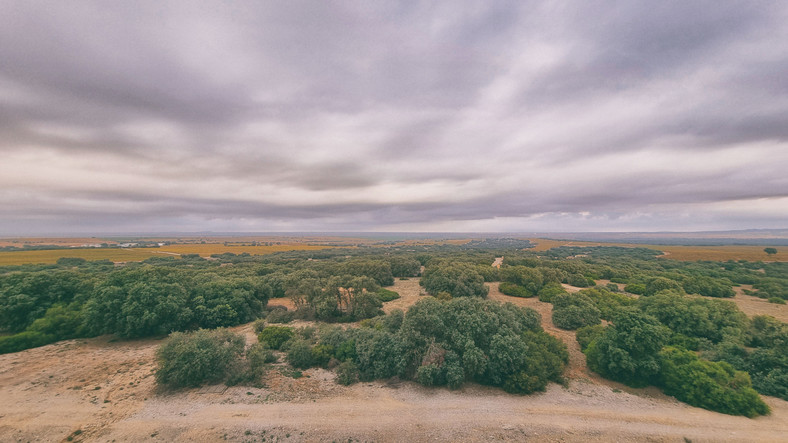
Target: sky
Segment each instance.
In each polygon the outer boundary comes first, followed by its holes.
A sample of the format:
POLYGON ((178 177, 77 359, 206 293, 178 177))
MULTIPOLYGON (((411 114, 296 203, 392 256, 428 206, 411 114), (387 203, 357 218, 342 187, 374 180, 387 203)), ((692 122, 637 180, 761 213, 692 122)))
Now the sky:
POLYGON ((74 1, 0 0, 0 235, 136 232, 415 231, 455 232, 682 231, 788 227, 788 2, 678 1, 449 1, 445 2, 297 1, 74 1))

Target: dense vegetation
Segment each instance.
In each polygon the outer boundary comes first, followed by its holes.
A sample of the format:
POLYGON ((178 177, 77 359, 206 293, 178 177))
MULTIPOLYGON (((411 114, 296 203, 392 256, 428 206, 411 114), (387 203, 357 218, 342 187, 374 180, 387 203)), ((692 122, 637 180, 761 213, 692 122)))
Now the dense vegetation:
MULTIPOLYGON (((497 386, 513 393, 528 393, 543 390, 549 381, 560 381, 568 356, 565 345, 541 330, 539 315, 535 311, 478 299, 464 298, 442 302, 430 297, 419 302, 404 314, 400 311, 366 321, 362 327, 345 329, 337 326, 325 326, 318 331, 277 326, 265 326, 258 335, 264 349, 271 348, 285 351, 287 362, 295 368, 304 369, 317 366, 337 368, 338 382, 345 384, 397 376, 429 386, 446 386, 457 389, 467 381, 497 386)), ((157 377, 163 383, 171 387, 192 386, 233 377, 233 368, 243 366, 237 342, 225 333, 210 335, 208 331, 201 330, 191 335, 176 333, 159 351, 160 368, 157 377), (227 361, 224 365, 217 364, 221 357, 227 361)), ((253 363, 247 355, 247 370, 259 374, 260 359, 253 363)))
POLYGON ((788 299, 788 263, 733 262, 680 262, 657 257, 660 251, 643 248, 594 247, 588 248, 562 247, 540 252, 525 250, 529 243, 510 240, 472 242, 467 244, 398 245, 286 252, 265 256, 222 254, 207 260, 195 255, 159 258, 117 266, 111 262, 64 259, 53 265, 0 267, 0 352, 13 352, 69 338, 109 334, 127 338, 175 333, 159 353, 159 382, 170 387, 188 387, 210 382, 257 382, 277 355, 295 369, 319 366, 334 369, 341 384, 396 376, 431 386, 458 387, 469 381, 496 386, 511 392, 526 393, 543 389, 549 381, 559 381, 568 356, 562 344, 541 330, 536 312, 486 300, 489 282, 499 282, 502 293, 518 297, 534 297, 553 305, 552 320, 559 327, 575 331, 591 369, 608 378, 634 386, 656 385, 687 403, 721 412, 751 416, 769 412, 754 391, 788 399, 788 325, 765 315, 749 318, 728 301, 737 286, 745 293, 780 303, 788 299), (382 315, 381 305, 400 296, 385 286, 417 275, 428 296, 405 312, 382 315), (242 341, 220 328, 257 320, 259 342, 244 350, 242 341), (290 297, 296 310, 266 306, 269 298, 290 297), (316 329, 297 329, 286 326, 296 318, 318 321, 316 329), (332 323, 361 321, 361 327, 344 328, 332 323), (502 254, 506 258, 500 270, 489 265, 502 254), (561 284, 584 288, 569 295, 561 284))

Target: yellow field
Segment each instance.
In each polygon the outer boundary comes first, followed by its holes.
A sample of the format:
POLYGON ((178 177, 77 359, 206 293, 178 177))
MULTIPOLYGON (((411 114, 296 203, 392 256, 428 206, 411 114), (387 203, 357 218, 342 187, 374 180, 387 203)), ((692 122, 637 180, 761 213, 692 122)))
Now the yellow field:
POLYGON ((773 261, 784 262, 788 261, 788 248, 784 247, 777 247, 778 253, 771 256, 765 253, 763 246, 730 245, 722 246, 674 246, 644 245, 642 246, 660 250, 666 253, 664 258, 686 261, 708 260, 713 261, 743 260, 752 261, 773 261))
POLYGON ((658 250, 666 254, 662 257, 683 261, 696 261, 700 260, 717 261, 739 260, 756 261, 773 261, 784 262, 788 261, 788 247, 777 247, 778 253, 770 256, 764 252, 764 246, 731 245, 717 246, 686 246, 614 243, 607 243, 576 241, 562 241, 547 239, 529 239, 538 245, 532 251, 542 251, 561 246, 576 246, 580 247, 593 246, 607 246, 640 247, 658 250))
POLYGON ((253 255, 263 255, 281 251, 302 250, 314 250, 325 249, 327 246, 310 245, 302 243, 284 243, 279 245, 263 246, 238 246, 230 245, 226 246, 222 243, 171 245, 156 248, 140 248, 106 249, 100 248, 78 249, 70 249, 0 252, 0 266, 30 264, 51 264, 63 257, 83 258, 90 261, 107 259, 114 262, 141 261, 154 256, 177 256, 183 254, 198 254, 204 257, 208 257, 213 254, 218 254, 228 252, 239 254, 246 252, 253 255))
POLYGON ((236 254, 247 253, 254 255, 264 255, 282 251, 305 250, 315 250, 326 249, 328 246, 312 245, 301 243, 285 243, 277 245, 265 246, 261 246, 235 245, 231 244, 226 246, 222 243, 217 243, 213 244, 207 243, 205 244, 180 244, 163 246, 153 249, 159 253, 192 254, 198 254, 204 257, 208 257, 213 254, 219 254, 228 252, 236 254))
POLYGON ((557 240, 538 238, 530 238, 529 241, 536 244, 536 247, 528 249, 530 251, 534 251, 539 252, 548 250, 555 247, 566 246, 588 247, 589 246, 613 246, 613 244, 607 244, 592 242, 579 241, 557 240))
POLYGON ((107 259, 113 261, 141 261, 157 254, 152 253, 153 249, 70 249, 48 250, 22 251, 0 252, 0 266, 30 264, 51 264, 56 262, 58 258, 67 257, 83 258, 90 261, 107 259))

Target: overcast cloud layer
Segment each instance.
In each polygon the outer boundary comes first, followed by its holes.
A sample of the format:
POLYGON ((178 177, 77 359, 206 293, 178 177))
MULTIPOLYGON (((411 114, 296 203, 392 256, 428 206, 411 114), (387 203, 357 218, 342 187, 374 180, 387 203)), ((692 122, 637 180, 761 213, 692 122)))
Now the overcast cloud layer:
POLYGON ((788 218, 788 2, 771 2, 583 2, 340 2, 0 1, 0 235, 79 232, 228 231, 501 231, 700 230, 786 227, 788 218))

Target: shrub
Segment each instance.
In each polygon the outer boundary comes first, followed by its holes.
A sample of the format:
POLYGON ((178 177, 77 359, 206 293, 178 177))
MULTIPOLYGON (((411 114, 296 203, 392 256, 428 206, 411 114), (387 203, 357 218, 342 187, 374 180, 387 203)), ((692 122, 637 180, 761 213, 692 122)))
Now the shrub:
POLYGON ((303 369, 307 369, 315 365, 313 359, 312 348, 307 341, 300 339, 295 339, 288 345, 287 357, 288 363, 295 368, 303 369))
POLYGON ((501 282, 499 286, 500 292, 506 295, 511 296, 527 298, 535 295, 524 287, 510 282, 501 282))
POLYGON ((580 306, 576 305, 569 306, 559 309, 555 309, 552 314, 552 322, 558 327, 567 330, 573 330, 585 326, 595 325, 600 323, 599 312, 592 304, 580 306))
POLYGON ((284 309, 274 309, 270 311, 266 317, 267 322, 271 323, 284 324, 292 322, 295 318, 295 311, 290 311, 285 307, 281 307, 284 309))
POLYGON ((682 285, 677 281, 662 277, 657 277, 650 280, 646 283, 644 295, 647 296, 652 296, 663 291, 672 291, 680 294, 684 292, 682 285))
POLYGON ((258 336, 258 340, 267 344, 272 349, 279 350, 283 344, 292 338, 295 334, 293 329, 289 327, 273 326, 267 326, 262 330, 258 336))
POLYGON ((624 294, 611 292, 600 287, 582 290, 578 293, 588 297, 600 312, 600 318, 605 319, 610 321, 623 307, 636 305, 637 300, 624 294))
POLYGON ((637 283, 633 283, 631 284, 627 284, 624 289, 625 292, 627 292, 638 295, 642 295, 645 294, 646 290, 646 286, 643 284, 637 283))
POLYGON ((616 316, 612 325, 605 328, 603 333, 589 343, 585 351, 588 367, 606 378, 621 382, 631 386, 640 387, 653 384, 660 371, 660 365, 656 355, 662 348, 670 335, 670 329, 662 325, 657 319, 634 308, 625 308, 616 316))
POLYGON ((320 344, 312 347, 311 351, 312 365, 314 366, 327 367, 334 354, 334 348, 328 345, 320 344))
POLYGON ((781 299, 783 298, 775 297, 770 297, 767 302, 777 304, 782 304, 782 305, 786 304, 786 300, 781 299))
POLYGON ((466 264, 452 264, 433 267, 428 267, 423 274, 420 284, 431 294, 436 295, 442 292, 448 292, 452 298, 472 296, 485 298, 488 293, 488 289, 484 284, 484 279, 476 270, 474 266, 466 264))
POLYGON ((350 361, 345 361, 337 366, 336 371, 336 381, 340 384, 345 385, 349 385, 354 383, 359 380, 359 373, 358 368, 354 362, 350 361))
POLYGON ((589 344, 603 333, 605 329, 605 326, 600 324, 578 328, 576 334, 576 339, 580 346, 582 351, 585 351, 589 344))
POLYGON ((400 296, 397 292, 383 288, 380 288, 376 293, 377 297, 379 298, 381 302, 388 302, 400 298, 400 296))
POLYGON ((580 327, 592 325, 600 323, 600 312, 588 297, 580 293, 574 294, 561 294, 555 297, 553 301, 553 306, 552 319, 554 324, 560 328, 569 330, 573 330, 580 327))
POLYGON ((567 283, 572 286, 585 288, 586 287, 592 286, 596 283, 590 283, 588 279, 584 275, 580 274, 570 274, 567 278, 567 283))
POLYGON ((769 414, 769 408, 752 388, 749 375, 744 372, 734 370, 732 366, 724 362, 712 362, 698 358, 693 352, 673 347, 667 347, 659 353, 662 368, 660 383, 666 393, 693 406, 733 415, 742 415, 752 417, 769 414))
POLYGON ((253 325, 253 329, 256 334, 260 334, 265 327, 266 327, 266 323, 265 319, 258 319, 254 321, 253 325))
POLYGON ((0 337, 0 354, 10 353, 45 345, 56 341, 56 336, 33 331, 26 331, 20 333, 4 337, 0 337))
POLYGON ((158 349, 156 354, 158 366, 155 376, 158 383, 172 388, 189 387, 197 387, 206 383, 215 383, 223 381, 230 375, 230 371, 239 361, 244 349, 245 342, 244 337, 224 329, 210 330, 202 329, 192 333, 173 333, 169 339, 158 349))
POLYGON ((404 318, 404 312, 399 309, 395 309, 389 314, 383 317, 382 322, 383 329, 389 332, 397 332, 400 328, 403 322, 404 318))
POLYGON ((277 358, 273 351, 267 347, 266 343, 258 342, 250 347, 246 352, 246 356, 252 376, 251 379, 258 379, 264 372, 265 364, 276 362, 277 358))
MULTIPOLYGON (((504 282, 510 283, 523 288, 529 297, 535 295, 542 287, 544 280, 542 273, 536 269, 523 266, 513 266, 511 267, 505 267, 501 272, 501 276, 504 282)), ((522 297, 525 295, 515 295, 522 297)), ((506 293, 502 289, 501 292, 506 293)))
POLYGON ((676 293, 664 292, 651 297, 645 297, 638 300, 641 310, 654 317, 674 331, 690 337, 705 338, 715 343, 720 342, 726 336, 740 337, 744 335, 747 325, 747 317, 736 306, 733 302, 728 301, 698 298, 689 298, 676 293))
POLYGON ((543 302, 552 302, 553 298, 558 295, 567 293, 567 291, 562 287, 560 283, 552 282, 542 287, 538 293, 539 300, 543 302))

